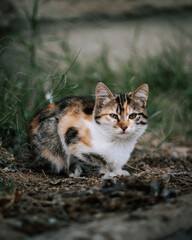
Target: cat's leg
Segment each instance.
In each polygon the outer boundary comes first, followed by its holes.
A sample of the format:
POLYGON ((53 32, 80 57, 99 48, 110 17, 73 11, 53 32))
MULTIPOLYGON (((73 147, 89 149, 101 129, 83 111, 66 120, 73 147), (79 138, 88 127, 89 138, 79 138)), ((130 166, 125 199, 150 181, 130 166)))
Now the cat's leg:
POLYGON ((105 174, 99 170, 104 169, 105 169, 106 162, 102 156, 94 153, 84 153, 80 155, 79 160, 80 160, 79 163, 81 166, 83 172, 82 174, 86 176, 97 176, 97 177, 103 174, 105 174))
POLYGON ((126 170, 122 169, 124 166, 124 164, 120 161, 117 162, 112 164, 111 169, 112 167, 112 171, 115 175, 116 173, 116 176, 128 176, 131 174, 126 170))
POLYGON ((69 177, 73 178, 80 177, 82 173, 82 169, 80 165, 76 164, 75 167, 74 172, 69 174, 69 177))
POLYGON ((68 176, 73 178, 78 177, 80 177, 82 173, 83 172, 78 158, 73 155, 71 155, 68 160, 69 164, 68 172, 68 176))

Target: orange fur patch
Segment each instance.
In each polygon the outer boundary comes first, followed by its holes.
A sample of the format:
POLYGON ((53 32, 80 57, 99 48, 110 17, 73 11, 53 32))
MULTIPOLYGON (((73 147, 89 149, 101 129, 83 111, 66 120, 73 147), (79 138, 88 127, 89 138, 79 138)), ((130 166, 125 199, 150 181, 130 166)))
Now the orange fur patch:
POLYGON ((73 145, 71 146, 69 146, 70 153, 71 152, 74 156, 77 152, 77 146, 75 145, 76 146, 73 145))
POLYGON ((68 112, 63 115, 63 117, 61 117, 59 124, 59 131, 60 135, 64 137, 66 132, 67 132, 68 128, 73 127, 79 128, 80 122, 82 118, 82 114, 78 114, 73 111, 75 109, 72 109, 72 111, 68 112))
POLYGON ((91 140, 91 135, 89 129, 88 128, 86 129, 84 130, 86 131, 81 131, 80 130, 80 135, 81 135, 81 132, 82 132, 82 136, 81 136, 80 137, 80 141, 85 145, 88 147, 91 147, 92 146, 90 142, 91 140))
POLYGON ((53 154, 47 149, 45 149, 42 153, 43 157, 49 159, 53 158, 53 154))
POLYGON ((52 108, 56 106, 55 103, 51 103, 47 105, 47 108, 52 108))
POLYGON ((106 116, 107 117, 105 117, 108 122, 111 122, 110 118, 106 116))
POLYGON ((44 110, 44 115, 45 113, 47 117, 48 116, 54 112, 56 108, 56 107, 55 103, 51 103, 49 104, 48 104, 44 110))
POLYGON ((84 119, 90 121, 92 121, 92 114, 90 115, 84 114, 84 119))
MULTIPOLYGON (((60 120, 59 127, 59 135, 65 137, 65 135, 67 131, 70 127, 75 127, 78 131, 79 137, 79 141, 83 144, 88 147, 91 147, 91 134, 88 128, 86 128, 85 124, 83 121, 83 119, 92 119, 92 115, 89 117, 85 114, 81 112, 77 113, 78 112, 74 112, 74 107, 70 112, 66 113, 65 114, 60 120)), ((71 150, 74 151, 74 149, 71 150)))
POLYGON ((99 117, 103 117, 107 115, 108 115, 108 113, 104 113, 99 115, 101 116, 99 117))
POLYGON ((128 106, 127 101, 125 101, 124 106, 123 106, 125 111, 124 112, 127 117, 128 111, 128 106))
POLYGON ((129 113, 130 113, 131 109, 130 105, 127 105, 125 109, 126 111, 127 116, 129 113))
POLYGON ((38 122, 39 115, 38 115, 34 117, 29 126, 31 129, 32 136, 34 133, 34 135, 38 133, 37 132, 39 127, 39 120, 38 122))
POLYGON ((47 159, 48 159, 54 164, 59 165, 57 164, 62 165, 63 165, 63 160, 60 156, 56 156, 51 153, 48 149, 46 149, 42 151, 42 156, 47 159))

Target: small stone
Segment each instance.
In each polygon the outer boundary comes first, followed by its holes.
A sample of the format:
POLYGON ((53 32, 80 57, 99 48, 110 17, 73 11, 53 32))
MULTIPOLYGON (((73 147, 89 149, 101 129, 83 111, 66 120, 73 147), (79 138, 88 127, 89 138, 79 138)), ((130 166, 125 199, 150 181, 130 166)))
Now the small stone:
POLYGON ((176 159, 180 158, 179 157, 178 153, 175 151, 174 150, 171 154, 171 158, 172 157, 176 159))
POLYGON ((49 218, 48 221, 50 224, 55 224, 57 221, 57 219, 55 218, 49 218))

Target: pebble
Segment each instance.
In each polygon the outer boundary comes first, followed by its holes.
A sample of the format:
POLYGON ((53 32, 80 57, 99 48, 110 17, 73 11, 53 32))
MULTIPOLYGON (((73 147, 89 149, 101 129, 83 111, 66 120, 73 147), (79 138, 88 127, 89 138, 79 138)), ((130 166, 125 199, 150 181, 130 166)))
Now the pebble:
POLYGON ((171 152, 171 157, 172 157, 176 159, 180 158, 179 157, 178 153, 176 151, 172 151, 174 152, 171 152))
POLYGON ((55 224, 57 221, 57 219, 55 218, 49 218, 48 221, 50 224, 55 224))

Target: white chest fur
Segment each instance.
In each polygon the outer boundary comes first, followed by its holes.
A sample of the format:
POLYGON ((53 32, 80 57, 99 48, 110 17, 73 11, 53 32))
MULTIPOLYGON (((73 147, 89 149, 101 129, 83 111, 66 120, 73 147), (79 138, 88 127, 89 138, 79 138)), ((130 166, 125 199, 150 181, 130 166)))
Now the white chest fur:
POLYGON ((99 129, 99 128, 96 124, 91 122, 85 121, 86 126, 88 127, 91 133, 92 139, 91 143, 92 147, 91 151, 94 153, 101 155, 105 158, 106 161, 116 169, 121 169, 124 164, 129 160, 130 155, 133 150, 134 146, 136 142, 136 138, 132 137, 128 139, 125 141, 121 139, 112 140, 106 133, 99 129))

